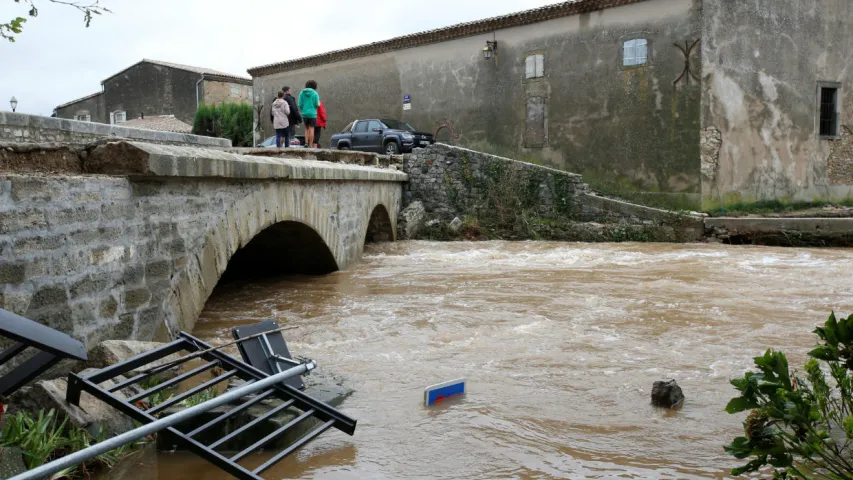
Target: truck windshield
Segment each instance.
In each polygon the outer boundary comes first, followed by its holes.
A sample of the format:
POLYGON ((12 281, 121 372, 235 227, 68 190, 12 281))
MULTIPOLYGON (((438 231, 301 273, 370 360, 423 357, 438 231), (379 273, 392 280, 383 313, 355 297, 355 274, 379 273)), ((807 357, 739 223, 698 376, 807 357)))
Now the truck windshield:
POLYGON ((341 133, 348 133, 352 131, 353 125, 356 122, 351 122, 345 127, 341 130, 341 133))
POLYGON ((395 120, 389 119, 382 119, 381 122, 386 126, 391 129, 398 130, 402 130, 412 132, 416 131, 412 126, 407 123, 395 120))

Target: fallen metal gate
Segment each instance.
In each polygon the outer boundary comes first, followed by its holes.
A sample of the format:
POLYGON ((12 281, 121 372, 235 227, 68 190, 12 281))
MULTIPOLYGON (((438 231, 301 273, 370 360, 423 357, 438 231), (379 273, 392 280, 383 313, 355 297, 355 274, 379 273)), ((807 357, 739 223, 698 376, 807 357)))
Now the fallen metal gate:
MULTIPOLYGON (((348 435, 354 434, 357 422, 335 409, 284 383, 276 383, 258 392, 206 424, 189 432, 181 432, 174 426, 166 429, 181 445, 239 479, 262 480, 261 474, 333 426, 348 435), (220 446, 289 408, 295 408, 303 412, 293 420, 234 455, 228 456, 215 450, 220 446), (199 434, 264 400, 274 398, 282 400, 282 404, 211 444, 206 445, 193 438, 199 434), (320 424, 258 467, 250 470, 239 463, 252 453, 260 449, 293 428, 312 418, 318 419, 320 424)), ((69 376, 67 399, 69 403, 79 405, 81 393, 86 392, 144 425, 157 421, 156 415, 200 392, 236 377, 250 383, 267 379, 269 375, 218 350, 187 333, 180 333, 178 339, 159 348, 83 377, 73 374, 69 376), (198 358, 203 359, 204 364, 128 398, 123 398, 114 394, 164 371, 198 358), (145 408, 141 401, 161 391, 178 385, 194 377, 219 367, 223 373, 156 406, 145 408), (106 388, 98 385, 139 369, 150 367, 141 373, 106 388), (191 355, 159 367, 155 365, 174 354, 183 352, 191 355)))
POLYGON ((8 396, 55 365, 64 358, 86 361, 87 355, 83 344, 67 335, 28 319, 0 309, 0 335, 15 341, 13 345, 0 352, 0 365, 7 363, 15 357, 25 352, 29 347, 39 351, 35 355, 13 368, 0 378, 0 397, 8 396))

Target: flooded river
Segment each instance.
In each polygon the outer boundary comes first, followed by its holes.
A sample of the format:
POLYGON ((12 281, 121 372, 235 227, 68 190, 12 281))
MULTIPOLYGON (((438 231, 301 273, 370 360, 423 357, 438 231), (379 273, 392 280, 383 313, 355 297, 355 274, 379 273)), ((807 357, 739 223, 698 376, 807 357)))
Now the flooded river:
MULTIPOLYGON (((727 415, 722 409, 735 392, 727 382, 752 367, 751 358, 774 346, 792 354, 792 364, 800 365, 816 338, 809 332, 834 309, 846 315, 853 312, 853 251, 691 245, 527 243, 444 243, 406 242, 372 247, 352 270, 320 278, 289 278, 228 286, 215 292, 195 330, 206 339, 228 338, 231 326, 260 321, 278 313, 299 328, 286 334, 293 352, 318 360, 320 367, 341 375, 357 391, 341 408, 360 422, 354 437, 331 431, 269 473, 266 478, 369 479, 724 478, 735 463, 723 453, 722 445, 741 432, 741 417, 727 415), (688 397, 683 410, 669 413, 648 406, 652 382, 666 378, 676 378, 688 397), (468 378, 470 394, 433 409, 423 407, 423 387, 458 377, 468 378)), ((159 479, 220 479, 228 476, 189 455, 160 456, 159 479)))

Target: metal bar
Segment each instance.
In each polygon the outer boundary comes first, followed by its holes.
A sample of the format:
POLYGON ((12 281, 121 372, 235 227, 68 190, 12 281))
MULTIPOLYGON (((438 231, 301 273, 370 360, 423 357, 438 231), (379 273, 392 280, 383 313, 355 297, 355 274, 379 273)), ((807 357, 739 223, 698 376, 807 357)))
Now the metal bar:
POLYGON ((83 361, 87 361, 86 349, 81 342, 63 333, 29 319, 20 316, 6 310, 0 309, 0 335, 18 342, 24 343, 28 345, 64 358, 71 358, 83 361))
POLYGON ((264 333, 260 338, 262 348, 268 360, 272 373, 282 372, 281 367, 279 363, 272 358, 276 355, 275 354, 267 336, 264 333))
POLYGON ((224 437, 209 445, 207 448, 214 449, 228 441, 234 438, 265 420, 288 408, 294 404, 294 400, 289 400, 268 412, 262 416, 254 420, 232 432, 224 437))
POLYGON ((232 409, 206 424, 187 434, 188 437, 192 437, 210 428, 216 424, 251 407, 256 404, 262 401, 274 393, 273 389, 257 396, 253 399, 239 406, 232 409))
MULTIPOLYGON (((317 417, 322 421, 335 420, 335 427, 349 435, 353 435, 356 429, 357 421, 339 412, 332 407, 311 397, 295 388, 283 384, 273 387, 279 392, 295 400, 295 406, 301 410, 314 409, 317 417)), ((207 360, 218 359, 229 368, 238 369, 256 379, 266 378, 268 375, 252 366, 239 361, 219 351, 213 351, 207 356, 207 360)), ((204 342, 185 332, 181 332, 179 336, 200 348, 208 346, 204 342)))
MULTIPOLYGON (((253 474, 248 470, 237 464, 232 463, 225 457, 209 449, 198 441, 185 437, 183 433, 172 427, 165 430, 177 439, 182 440, 189 450, 239 479, 256 480, 263 480, 262 478, 253 474)), ((158 419, 112 395, 98 385, 77 377, 78 381, 88 393, 110 406, 126 414, 136 421, 143 424, 157 421, 158 419)))
POLYGON ((0 365, 2 365, 22 352, 29 346, 21 342, 17 342, 10 347, 0 352, 0 365))
POLYGON ((0 378, 0 396, 7 396, 52 367, 61 360, 61 357, 49 351, 42 351, 22 364, 13 369, 4 376, 0 378))
POLYGON ((314 412, 313 410, 308 410, 290 422, 261 439, 229 459, 232 461, 237 463, 247 455, 259 449, 292 427, 312 416, 314 412))
POLYGON ((314 439, 318 436, 323 433, 334 425, 334 420, 330 420, 318 428, 312 431, 298 440, 293 444, 251 472, 254 474, 259 475, 279 462, 285 457, 314 439))
MULTIPOLYGON (((199 385, 194 388, 187 391, 170 399, 169 400, 147 410, 147 412, 153 415, 183 401, 192 396, 215 385, 220 383, 232 377, 238 373, 236 370, 232 370, 213 379, 199 385)), ((251 382, 253 385, 255 382, 251 382)))
POLYGON ((90 376, 86 377, 92 383, 98 384, 137 369, 143 366, 175 353, 180 352, 192 344, 181 339, 168 344, 141 355, 116 364, 94 373, 90 376))
MULTIPOLYGON (((97 444, 26 472, 13 478, 13 480, 35 480, 47 477, 66 468, 78 465, 88 460, 118 447, 163 430, 203 413, 267 388, 295 375, 306 373, 316 368, 316 364, 312 361, 300 366, 235 389, 211 400, 158 420, 125 433, 115 436, 97 444)), ((178 436, 189 442, 193 441, 178 432, 178 436)), ((112 397, 108 392, 104 392, 105 396, 112 397)))
POLYGON ((125 388, 128 386, 138 383, 144 379, 178 367, 188 362, 194 358, 187 356, 178 361, 155 367, 147 371, 113 386, 107 391, 114 392, 125 388))
MULTIPOLYGON (((150 389, 140 393, 127 399, 128 402, 133 403, 141 399, 146 398, 153 394, 178 384, 194 376, 211 369, 220 363, 217 361, 213 361, 192 370, 155 386, 150 389)), ((111 393, 114 390, 110 389, 111 393)))

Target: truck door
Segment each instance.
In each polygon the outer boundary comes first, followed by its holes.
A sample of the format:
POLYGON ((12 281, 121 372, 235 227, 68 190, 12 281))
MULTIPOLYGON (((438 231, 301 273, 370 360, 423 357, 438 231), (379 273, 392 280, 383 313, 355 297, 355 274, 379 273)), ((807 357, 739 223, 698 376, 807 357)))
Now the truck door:
POLYGON ((368 127, 367 143, 365 146, 364 150, 380 153, 384 153, 383 150, 384 127, 380 121, 370 119, 368 127))
POLYGON ((352 138, 352 150, 364 150, 366 143, 367 143, 368 127, 369 121, 358 121, 352 131, 351 140, 352 138))

